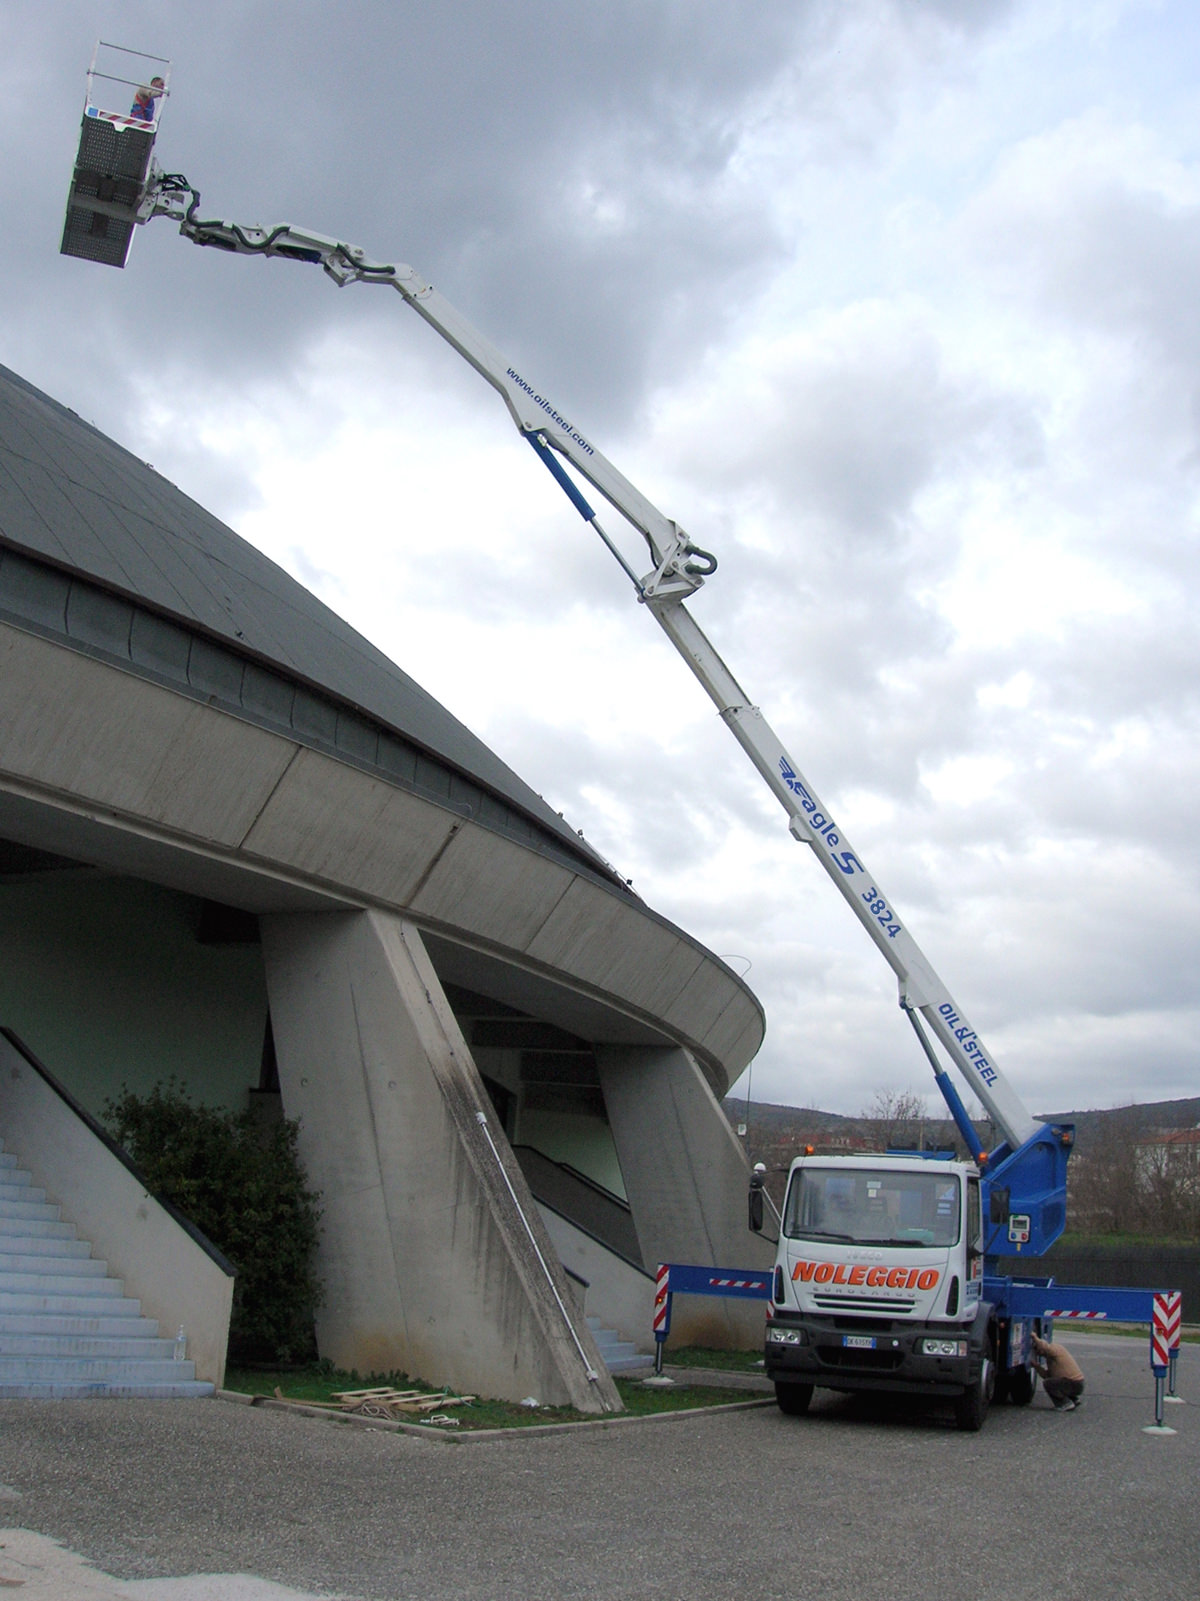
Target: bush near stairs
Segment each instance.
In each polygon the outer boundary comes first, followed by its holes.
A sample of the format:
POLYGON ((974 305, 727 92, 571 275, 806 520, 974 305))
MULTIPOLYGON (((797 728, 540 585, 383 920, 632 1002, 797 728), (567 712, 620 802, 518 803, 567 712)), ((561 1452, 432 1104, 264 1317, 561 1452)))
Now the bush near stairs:
POLYGON ((267 1128, 248 1110, 240 1113, 194 1104, 181 1087, 170 1081, 142 1097, 126 1092, 105 1107, 105 1120, 114 1138, 125 1148, 155 1195, 177 1207, 231 1262, 236 1271, 230 1337, 230 1360, 287 1363, 314 1358, 313 1314, 322 1297, 313 1262, 319 1235, 319 1195, 307 1188, 297 1152, 297 1122, 284 1118, 267 1128))

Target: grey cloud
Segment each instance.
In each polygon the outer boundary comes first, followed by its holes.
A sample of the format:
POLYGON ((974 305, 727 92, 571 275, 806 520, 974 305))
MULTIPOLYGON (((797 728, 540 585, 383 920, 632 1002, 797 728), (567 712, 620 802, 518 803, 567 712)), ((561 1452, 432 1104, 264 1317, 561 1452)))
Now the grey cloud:
POLYGON ((1152 340, 1159 358, 1193 367, 1200 352, 1200 314, 1194 289, 1200 269, 1200 207, 1169 207, 1160 195, 1135 191, 1112 179, 1088 184, 1081 192, 1066 184, 1057 196, 1053 223, 1043 215, 1025 239, 1024 266, 1040 275, 1042 291, 1058 314, 1102 329, 1152 340))
POLYGON ((951 657, 954 630, 930 598, 933 587, 952 567, 958 548, 940 524, 936 541, 922 521, 921 496, 968 473, 1027 471, 1042 453, 1041 435, 1027 410, 1005 396, 974 392, 944 378, 936 344, 923 336, 895 340, 873 328, 857 349, 800 353, 801 365, 777 375, 758 414, 748 417, 736 457, 696 466, 730 496, 755 493, 774 529, 773 548, 740 560, 735 589, 721 589, 725 574, 714 577, 708 608, 717 610, 716 635, 752 649, 784 697, 770 718, 786 741, 789 721, 841 783, 911 794, 917 786, 919 762, 971 747, 975 684, 963 661, 951 657))
POLYGON ((1133 342, 1164 368, 1193 382, 1200 353, 1200 314, 1194 289, 1200 266, 1200 206, 1166 198, 1148 161, 1122 170, 1121 153, 1103 148, 1116 135, 1106 119, 1086 118, 1040 135, 1007 155, 990 185, 972 197, 958 227, 973 269, 1009 302, 1024 302, 1052 316, 1055 324, 1133 342), (1100 147, 1094 157, 1087 147, 1091 140, 1100 147))
MULTIPOLYGON (((460 0, 439 7, 241 3, 121 6, 119 36, 174 56, 176 69, 156 153, 168 170, 183 170, 202 189, 202 212, 254 223, 292 220, 350 239, 378 257, 406 259, 438 283, 498 344, 602 433, 628 422, 648 382, 662 382, 709 342, 782 256, 768 203, 736 175, 739 139, 784 76, 812 76, 812 59, 829 60, 847 20, 838 7, 768 0, 752 10, 632 2, 566 10, 543 0, 513 9, 460 0), (592 217, 579 195, 594 190, 603 215, 592 217)), ((141 350, 151 329, 164 363, 179 350, 191 381, 235 389, 262 371, 286 371, 318 330, 342 318, 375 319, 384 313, 315 292, 303 273, 279 264, 217 262, 163 235, 164 222, 139 234, 126 285, 80 263, 58 263, 46 274, 17 269, 9 292, 30 322, 92 324, 92 351, 112 397, 132 401, 138 392, 116 350, 141 350)), ((116 22, 116 7, 86 18, 82 7, 26 19, 19 49, 38 65, 40 139, 23 139, 19 87, 6 117, 13 204, 25 239, 57 239, 92 25, 116 22)), ((882 33, 918 26, 904 7, 881 12, 882 33)), ((67 364, 43 351, 39 370, 49 379, 67 364)))
MULTIPOLYGON (((121 27, 177 59, 156 153, 168 170, 183 170, 202 189, 202 211, 249 222, 292 220, 351 239, 376 256, 409 258, 522 360, 537 353, 543 381, 572 381, 578 403, 628 412, 654 348, 685 348, 698 326, 682 311, 705 276, 760 272, 772 254, 770 229, 753 198, 724 183, 744 109, 763 91, 805 27, 806 7, 758 6, 751 28, 727 11, 624 3, 572 12, 543 2, 516 9, 454 2, 436 8, 250 4, 126 8, 121 27), (587 232, 564 208, 564 191, 585 177, 607 185, 620 200, 624 219, 615 231, 587 232)), ((40 284, 27 272, 15 287, 28 312, 50 321, 50 307, 82 313, 86 300, 117 337, 136 341, 138 325, 163 329, 162 345, 186 344, 193 372, 227 383, 240 366, 286 365, 314 330, 342 313, 278 264, 212 262, 173 241, 169 261, 139 234, 128 293, 77 262, 40 284)), ((10 162, 26 237, 57 240, 90 41, 60 15, 28 24, 23 48, 39 61, 50 92, 39 96, 40 127, 59 131, 10 162)), ((8 106, 9 144, 15 146, 21 107, 8 106)))

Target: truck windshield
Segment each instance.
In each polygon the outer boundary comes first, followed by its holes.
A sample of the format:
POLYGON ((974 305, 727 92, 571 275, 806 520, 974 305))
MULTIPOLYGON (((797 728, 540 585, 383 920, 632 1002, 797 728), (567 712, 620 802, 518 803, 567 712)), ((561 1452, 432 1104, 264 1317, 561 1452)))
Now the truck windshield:
POLYGON ((901 1172, 804 1168, 793 1174, 785 1208, 784 1231, 787 1237, 874 1245, 915 1246, 948 1246, 958 1243, 960 1228, 960 1182, 957 1175, 928 1169, 901 1172))

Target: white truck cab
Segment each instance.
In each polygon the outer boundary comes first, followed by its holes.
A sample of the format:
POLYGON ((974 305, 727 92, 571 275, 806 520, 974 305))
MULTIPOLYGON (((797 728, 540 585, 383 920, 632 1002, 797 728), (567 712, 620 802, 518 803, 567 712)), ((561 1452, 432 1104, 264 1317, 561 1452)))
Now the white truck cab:
POLYGON ((977 1429, 994 1385, 995 1359, 991 1309, 983 1299, 983 1221, 979 1170, 972 1164, 927 1155, 889 1154, 853 1156, 804 1155, 792 1163, 782 1212, 765 1349, 766 1370, 784 1412, 805 1412, 816 1386, 846 1391, 882 1390, 953 1399, 960 1427, 977 1429))

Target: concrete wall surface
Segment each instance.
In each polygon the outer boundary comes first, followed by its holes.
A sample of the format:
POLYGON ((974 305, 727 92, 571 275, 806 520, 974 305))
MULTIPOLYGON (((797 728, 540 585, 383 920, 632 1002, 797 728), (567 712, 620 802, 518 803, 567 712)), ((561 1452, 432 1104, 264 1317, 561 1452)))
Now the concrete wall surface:
MULTIPOLYGON (((694 1059, 683 1049, 600 1046, 596 1053, 597 1065, 628 1196, 646 1264, 652 1271, 660 1262, 767 1269, 774 1258, 771 1246, 747 1227, 749 1166, 742 1148, 694 1059)), ((748 1349, 762 1342, 765 1312, 760 1303, 684 1297, 674 1298, 669 1346, 694 1344, 720 1348, 748 1349)))
POLYGON ((40 1073, 4 1037, 0 1035, 0 1130, 6 1146, 36 1181, 125 1286, 127 1294, 140 1300, 144 1315, 156 1319, 165 1338, 183 1325, 197 1378, 220 1386, 224 1378, 234 1278, 192 1238, 40 1073))
POLYGON ((34 875, 0 884, 0 1021, 12 1028, 74 1098, 98 1119, 124 1087, 141 1096, 168 1078, 176 1078, 196 1101, 240 1110, 259 1076, 268 1003, 258 945, 204 944, 197 937, 201 901, 151 883, 84 870, 34 875))
POLYGON ((552 979, 552 988, 595 1000, 615 1018, 687 1043, 722 1089, 740 1073, 762 1042, 763 1018, 756 1000, 739 978, 693 940, 614 886, 491 831, 456 811, 332 755, 14 626, 0 622, 0 826, 6 837, 259 912, 282 912, 312 904, 378 905, 552 979))
POLYGON ((649 1353, 654 1350, 653 1329, 654 1278, 621 1259, 549 1206, 538 1203, 547 1231, 562 1264, 588 1284, 582 1298, 586 1314, 600 1319, 603 1326, 616 1331, 622 1339, 631 1342, 641 1351, 649 1353))
POLYGON ((325 1277, 326 1302, 316 1321, 320 1354, 361 1373, 401 1370, 419 1378, 501 1398, 573 1405, 584 1411, 620 1410, 620 1402, 585 1323, 569 1316, 569 1285, 415 927, 392 914, 286 914, 262 918, 263 946, 284 1109, 300 1121, 299 1149, 311 1184, 322 1194, 323 1238, 317 1266, 325 1277))

